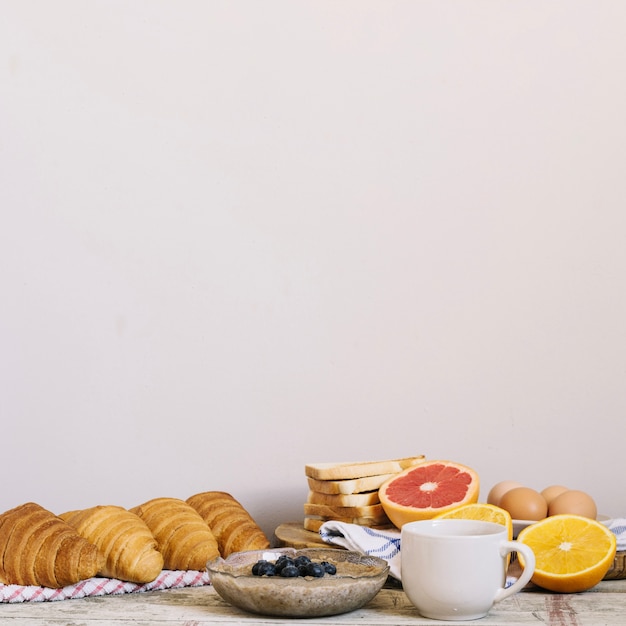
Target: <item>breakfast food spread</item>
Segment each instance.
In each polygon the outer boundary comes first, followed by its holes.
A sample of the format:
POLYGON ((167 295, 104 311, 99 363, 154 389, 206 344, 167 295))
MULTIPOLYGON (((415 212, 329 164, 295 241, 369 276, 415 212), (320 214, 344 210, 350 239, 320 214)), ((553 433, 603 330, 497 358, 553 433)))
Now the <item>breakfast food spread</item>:
MULTIPOLYGON (((554 484, 539 492, 513 481, 501 481, 489 491, 488 503, 477 503, 479 483, 476 471, 453 461, 429 461, 423 455, 394 460, 350 463, 322 463, 305 465, 309 493, 304 506, 304 531, 317 531, 325 521, 339 521, 374 528, 398 529, 409 520, 434 518, 481 519, 506 525, 511 536, 513 520, 531 520, 534 530, 523 535, 542 560, 545 579, 538 577, 534 582, 549 589, 586 589, 600 574, 604 576, 615 555, 615 543, 605 549, 599 540, 606 529, 597 527, 595 502, 587 493, 554 484), (545 534, 573 536, 581 520, 594 522, 583 526, 592 538, 585 543, 577 539, 594 575, 559 564, 544 550, 545 534)), ((206 570, 207 563, 242 553, 270 550, 270 541, 243 506, 231 494, 221 491, 205 491, 186 498, 155 498, 130 509, 114 505, 101 505, 56 515, 32 501, 0 514, 0 583, 7 585, 31 585, 58 589, 98 576, 141 584, 153 582, 164 570, 206 570)), ((279 566, 258 563, 257 574, 263 578, 319 577, 332 573, 325 563, 297 563, 285 560, 279 566)))
POLYGON ((559 485, 551 485, 539 492, 511 479, 493 485, 485 503, 478 503, 480 484, 477 472, 471 468, 452 461, 427 460, 422 456, 419 460, 377 482, 381 475, 372 479, 356 478, 350 464, 306 466, 309 495, 304 506, 304 528, 317 531, 325 521, 333 520, 363 525, 373 525, 373 518, 384 512, 390 525, 400 528, 409 521, 435 518, 484 520, 497 523, 507 527, 509 539, 513 537, 514 521, 533 522, 520 537, 531 543, 541 567, 533 580, 537 585, 554 590, 586 590, 609 575, 616 553, 612 532, 596 521, 597 510, 593 498, 584 492, 559 485), (580 567, 564 556, 561 560, 558 552, 571 542, 576 542, 582 561, 580 567), (545 534, 559 534, 566 538, 554 547, 545 534), (589 540, 577 532, 582 526, 589 535, 589 540), (344 479, 336 476, 345 467, 344 479))

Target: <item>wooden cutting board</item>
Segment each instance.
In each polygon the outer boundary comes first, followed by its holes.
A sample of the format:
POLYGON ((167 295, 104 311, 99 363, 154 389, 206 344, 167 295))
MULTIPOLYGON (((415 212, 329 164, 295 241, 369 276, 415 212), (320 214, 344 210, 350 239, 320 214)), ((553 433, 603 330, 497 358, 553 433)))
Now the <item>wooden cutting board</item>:
POLYGON ((327 543, 322 540, 318 533, 304 529, 302 522, 288 522, 279 525, 275 530, 275 536, 279 547, 289 547, 297 549, 312 548, 319 548, 321 547, 343 549, 342 547, 327 543))
POLYGON ((618 551, 616 555, 614 562, 612 566, 607 573, 604 578, 604 580, 609 580, 626 579, 626 551, 618 551))

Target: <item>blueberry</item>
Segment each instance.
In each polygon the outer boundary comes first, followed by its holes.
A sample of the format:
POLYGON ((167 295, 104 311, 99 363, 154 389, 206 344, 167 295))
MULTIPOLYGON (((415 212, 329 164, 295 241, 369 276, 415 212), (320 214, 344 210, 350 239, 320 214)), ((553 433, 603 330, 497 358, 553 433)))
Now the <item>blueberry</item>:
POLYGON ((325 573, 324 567, 320 564, 311 562, 307 567, 307 573, 306 575, 314 577, 323 577, 325 573))
POLYGON ((289 564, 291 565, 287 565, 280 570, 280 576, 285 577, 297 577, 299 576, 299 572, 298 568, 294 565, 289 564))
POLYGON ((258 571, 257 575, 262 576, 266 575, 267 576, 273 576, 277 573, 275 564, 270 562, 265 561, 259 564, 258 571))
POLYGON ((327 573, 331 575, 335 575, 337 570, 335 565, 327 561, 315 562, 309 557, 305 555, 300 555, 295 558, 286 554, 282 554, 275 562, 271 562, 264 559, 259 559, 252 567, 252 574, 256 576, 274 576, 279 575, 283 577, 302 577, 307 576, 319 578, 323 577, 327 573))
POLYGON ((281 556, 276 562, 276 570, 280 573, 285 567, 294 566, 294 560, 288 557, 282 558, 281 556))
POLYGON ((311 560, 308 556, 304 555, 299 555, 299 556, 295 558, 294 563, 297 567, 302 565, 306 565, 310 563, 312 561, 311 560))

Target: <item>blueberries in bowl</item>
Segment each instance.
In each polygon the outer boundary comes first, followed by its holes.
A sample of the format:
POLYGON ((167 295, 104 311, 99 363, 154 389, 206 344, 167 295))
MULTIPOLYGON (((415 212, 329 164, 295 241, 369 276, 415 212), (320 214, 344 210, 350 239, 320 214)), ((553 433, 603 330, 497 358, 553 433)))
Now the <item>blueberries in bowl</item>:
POLYGON ((211 584, 221 599, 238 608, 251 613, 281 617, 292 617, 307 618, 337 615, 358 609, 371 600, 384 585, 389 573, 389 564, 382 559, 347 550, 339 550, 335 548, 314 548, 308 549, 276 548, 232 553, 226 558, 220 558, 206 564, 211 584), (323 568, 323 577, 316 577, 307 573, 310 562, 323 568), (306 559, 295 560, 300 556, 310 557, 306 559), (291 562, 280 557, 291 557, 291 562), (294 576, 294 568, 299 574, 294 576), (250 573, 254 566, 255 574, 250 573))
POLYGON ((301 555, 294 558, 287 555, 282 555, 274 562, 268 561, 264 559, 260 559, 254 563, 251 570, 253 575, 258 576, 280 576, 288 578, 310 576, 316 578, 323 578, 326 574, 335 575, 337 570, 335 565, 327 561, 315 562, 309 557, 305 555, 301 555))

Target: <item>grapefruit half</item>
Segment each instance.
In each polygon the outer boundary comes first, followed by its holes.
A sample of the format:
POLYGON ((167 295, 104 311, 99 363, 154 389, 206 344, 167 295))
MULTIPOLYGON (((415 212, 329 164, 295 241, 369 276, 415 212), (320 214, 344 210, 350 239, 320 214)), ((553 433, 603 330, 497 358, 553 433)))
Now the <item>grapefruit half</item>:
POLYGON ((429 519, 463 505, 477 503, 479 494, 479 476, 473 469, 452 461, 431 460, 422 462, 395 475, 386 481, 379 489, 379 498, 385 512, 392 523, 400 529, 407 522, 429 519))

